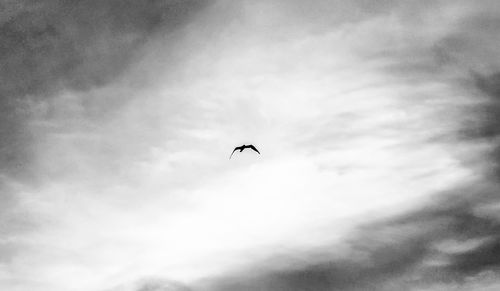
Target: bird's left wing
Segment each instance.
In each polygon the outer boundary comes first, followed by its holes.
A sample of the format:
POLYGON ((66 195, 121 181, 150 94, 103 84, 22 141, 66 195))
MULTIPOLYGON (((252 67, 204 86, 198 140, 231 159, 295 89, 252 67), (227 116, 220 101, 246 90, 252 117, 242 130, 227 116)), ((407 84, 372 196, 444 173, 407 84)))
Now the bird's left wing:
POLYGON ((255 146, 251 145, 248 146, 248 147, 260 154, 260 153, 256 148, 255 146))

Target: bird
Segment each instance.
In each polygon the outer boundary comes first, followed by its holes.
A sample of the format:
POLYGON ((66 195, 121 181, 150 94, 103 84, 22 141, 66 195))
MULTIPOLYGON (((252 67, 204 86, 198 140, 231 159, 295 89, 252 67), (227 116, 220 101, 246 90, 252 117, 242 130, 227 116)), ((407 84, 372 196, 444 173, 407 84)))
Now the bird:
POLYGON ((249 148, 255 151, 259 154, 260 154, 260 153, 255 146, 251 145, 241 145, 243 146, 235 147, 229 159, 231 159, 232 156, 236 150, 239 150, 241 153, 244 149, 249 148))

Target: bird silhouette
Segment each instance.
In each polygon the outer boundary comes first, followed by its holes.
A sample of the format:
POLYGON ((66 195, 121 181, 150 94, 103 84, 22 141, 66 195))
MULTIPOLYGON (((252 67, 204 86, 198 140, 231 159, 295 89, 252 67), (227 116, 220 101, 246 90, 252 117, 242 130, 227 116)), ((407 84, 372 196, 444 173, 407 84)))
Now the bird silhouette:
POLYGON ((251 145, 241 145, 243 146, 236 147, 231 154, 230 158, 230 160, 235 151, 239 150, 241 153, 244 149, 249 148, 253 150, 259 154, 260 154, 260 153, 255 146, 251 145))

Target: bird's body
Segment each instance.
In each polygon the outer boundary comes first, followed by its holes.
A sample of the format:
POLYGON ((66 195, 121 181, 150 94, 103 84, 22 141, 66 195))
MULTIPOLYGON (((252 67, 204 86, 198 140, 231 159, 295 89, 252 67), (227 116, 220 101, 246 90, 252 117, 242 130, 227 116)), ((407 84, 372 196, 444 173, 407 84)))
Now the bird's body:
POLYGON ((233 151, 230 157, 230 160, 235 151, 239 150, 241 153, 244 149, 249 148, 253 150, 259 154, 260 154, 260 153, 255 146, 251 145, 241 145, 243 146, 236 147, 233 151))

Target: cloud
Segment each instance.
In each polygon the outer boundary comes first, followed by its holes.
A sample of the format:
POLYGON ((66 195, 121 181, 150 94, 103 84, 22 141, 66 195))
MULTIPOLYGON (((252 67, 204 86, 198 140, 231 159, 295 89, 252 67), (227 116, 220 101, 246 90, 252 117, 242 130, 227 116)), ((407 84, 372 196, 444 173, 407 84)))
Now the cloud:
MULTIPOLYGON (((427 11, 421 36, 414 38, 419 32, 404 35, 411 36, 409 43, 392 51, 384 49, 384 54, 376 56, 383 61, 382 68, 395 77, 393 81, 399 84, 410 84, 414 90, 403 90, 401 98, 420 98, 405 105, 421 106, 426 103, 437 103, 430 114, 447 114, 453 118, 440 124, 435 123, 436 119, 430 115, 428 120, 437 131, 421 120, 422 114, 415 115, 415 121, 421 123, 405 128, 413 133, 424 132, 423 138, 429 140, 441 135, 446 143, 454 141, 459 143, 458 158, 485 175, 467 185, 453 186, 444 193, 435 193, 436 198, 409 213, 362 226, 347 242, 326 245, 324 253, 287 253, 282 256, 255 263, 252 267, 226 277, 200 282, 201 290, 399 290, 494 290, 499 282, 493 279, 498 273, 499 221, 493 210, 499 202, 496 194, 498 190, 497 173, 492 177, 487 174, 497 172, 498 126, 498 71, 494 58, 497 39, 492 31, 498 28, 496 6, 487 12, 489 6, 477 7, 457 5, 460 17, 454 20, 458 25, 435 36, 428 36, 425 25, 432 23, 432 12, 427 11), (437 79, 448 87, 444 91, 428 88, 437 79), (468 157, 460 153, 468 147, 474 155, 468 157), (345 251, 347 247, 347 255, 339 257, 335 249, 345 251), (452 91, 458 94, 449 99, 452 91)), ((358 136, 348 122, 353 120, 346 116, 344 121, 340 117, 323 126, 330 129, 339 124, 344 137, 358 136)), ((340 149, 332 146, 335 136, 320 136, 324 129, 305 141, 331 149, 340 149)), ((452 10, 450 6, 444 5, 440 11, 452 10)), ((364 93, 365 88, 360 87, 357 91, 364 93)), ((374 129, 374 135, 383 133, 374 129)), ((378 128, 372 121, 371 126, 378 128)))
POLYGON ((498 245, 500 241, 498 234, 500 222, 497 218, 486 217, 477 213, 478 209, 493 202, 498 204, 498 200, 490 195, 496 190, 493 186, 489 189, 457 189, 453 193, 449 193, 421 209, 414 212, 361 226, 344 241, 304 253, 285 253, 281 256, 271 257, 263 261, 254 263, 250 268, 235 272, 229 276, 198 282, 198 290, 363 290, 367 289, 374 290, 433 290, 436 286, 447 290, 467 286, 476 285, 477 291, 490 284, 485 278, 485 274, 497 274, 499 270, 498 245), (473 196, 465 200, 462 191, 475 192, 473 196))
POLYGON ((118 76, 130 62, 138 47, 144 44, 152 34, 159 31, 171 30, 185 23, 194 11, 204 5, 200 2, 192 1, 150 1, 144 4, 131 1, 90 1, 83 3, 74 3, 66 1, 47 1, 35 4, 28 1, 19 3, 9 2, 5 5, 17 7, 7 14, 2 23, 2 44, 4 52, 2 56, 2 77, 5 81, 2 87, 3 94, 20 96, 21 95, 47 93, 59 86, 85 91, 94 86, 102 86, 118 76))
POLYGON ((4 1, 0 27, 0 77, 2 81, 0 92, 2 99, 0 106, 1 120, 0 133, 1 137, 0 146, 2 173, 19 178, 24 174, 30 174, 30 163, 33 159, 33 134, 28 132, 26 123, 31 117, 39 101, 52 97, 62 90, 86 91, 103 86, 117 79, 138 56, 138 50, 145 45, 154 33, 169 33, 187 23, 194 13, 208 3, 199 1, 149 1, 145 3, 138 3, 134 1, 87 1, 83 3, 76 3, 69 1, 50 0, 36 3, 29 1, 4 1))
POLYGON ((15 130, 5 128, 5 136, 20 134, 19 148, 10 138, 5 149, 27 159, 20 172, 31 170, 36 179, 5 169, 4 180, 9 189, 8 204, 0 249, 6 287, 18 286, 19 291, 37 285, 50 290, 121 290, 157 290, 181 288, 196 290, 333 290, 400 290, 494 286, 498 254, 496 181, 484 174, 497 166, 486 162, 486 157, 494 157, 496 143, 496 69, 485 68, 495 41, 493 31, 495 10, 466 2, 447 2, 385 1, 378 6, 362 1, 315 1, 306 3, 289 1, 195 2, 89 2, 83 5, 57 1, 33 5, 14 4, 5 10, 5 43, 19 47, 20 52, 7 50, 9 56, 0 61, 12 63, 25 80, 12 79, 2 90, 11 93, 12 114, 5 117, 15 130), (228 162, 229 151, 238 143, 255 143, 263 154, 256 158, 245 152, 228 162), (19 59, 32 64, 37 70, 28 69, 19 59))
MULTIPOLYGON (((61 111, 70 109, 65 103, 68 99, 58 102, 59 92, 88 92, 107 85, 120 77, 132 63, 141 57, 140 51, 155 33, 170 33, 186 24, 195 12, 203 8, 207 4, 195 1, 151 1, 139 4, 134 1, 88 1, 81 3, 66 1, 51 0, 36 3, 29 1, 3 1, 1 5, 0 38, 0 100, 0 191, 2 220, 7 222, 0 227, 2 232, 12 233, 12 229, 22 228, 31 224, 25 213, 21 219, 16 206, 19 202, 18 192, 27 191, 28 186, 40 185, 43 175, 37 167, 37 154, 40 144, 40 137, 45 135, 47 128, 33 126, 33 121, 55 113, 54 106, 61 106, 61 111)), ((126 95, 118 96, 109 92, 96 97, 86 94, 81 94, 72 99, 73 114, 76 106, 88 116, 97 116, 92 107, 100 107, 97 115, 102 116, 129 100, 126 95)))
POLYGON ((473 73, 472 76, 476 87, 481 94, 477 98, 482 98, 483 102, 475 108, 478 116, 477 121, 467 128, 467 132, 469 137, 480 142, 489 144, 488 156, 490 163, 488 166, 489 173, 498 179, 499 171, 499 143, 498 138, 499 134, 498 127, 500 125, 498 116, 500 112, 500 76, 498 72, 482 75, 484 74, 473 73))
POLYGON ((158 278, 144 278, 136 282, 129 284, 121 285, 114 288, 109 289, 108 291, 120 290, 127 291, 186 291, 190 291, 190 288, 178 282, 170 281, 164 279, 158 278))
MULTIPOLYGON (((30 192, 44 184, 52 173, 40 166, 39 154, 47 137, 58 131, 78 135, 77 131, 92 131, 92 118, 102 119, 119 109, 120 105, 131 101, 130 94, 118 94, 109 90, 96 95, 91 93, 117 82, 129 68, 144 56, 141 52, 157 34, 169 35, 182 28, 201 10, 210 3, 199 1, 151 1, 140 3, 133 1, 87 1, 81 4, 70 1, 49 0, 36 3, 32 1, 3 1, 0 5, 0 102, 0 201, 0 263, 11 265, 21 249, 30 249, 29 244, 21 238, 34 232, 47 221, 31 212, 30 192), (59 123, 62 114, 74 115, 73 122, 65 126, 59 123), (69 98, 59 98, 68 91, 69 98)), ((8 268, 2 269, 0 277, 9 276, 8 268)), ((80 135, 87 141, 93 133, 80 135)), ((72 164, 68 171, 74 171, 78 166, 72 164)), ((58 152, 59 157, 68 156, 68 153, 58 152)), ((59 158, 54 164, 62 164, 59 158)), ((20 282, 13 279, 4 282, 20 282)), ((98 142, 96 138, 88 143, 98 142)))

